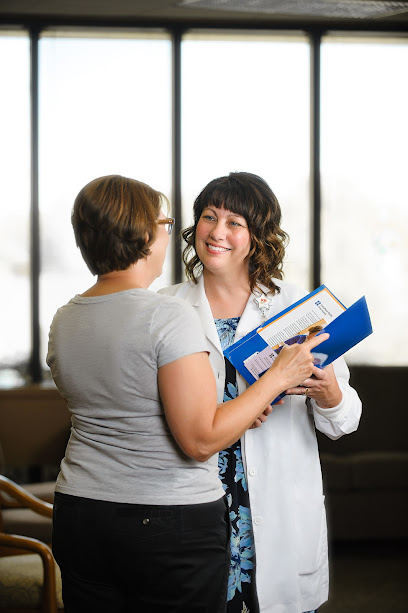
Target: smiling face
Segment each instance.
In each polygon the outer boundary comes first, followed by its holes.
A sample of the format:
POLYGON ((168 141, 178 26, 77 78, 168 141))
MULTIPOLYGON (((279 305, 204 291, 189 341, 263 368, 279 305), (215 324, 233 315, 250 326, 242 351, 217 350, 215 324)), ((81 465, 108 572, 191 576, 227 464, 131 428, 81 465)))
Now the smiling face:
POLYGON ((249 263, 248 259, 251 243, 250 233, 245 218, 226 209, 210 205, 204 208, 196 227, 195 248, 198 256, 206 270, 216 274, 248 273, 249 263))

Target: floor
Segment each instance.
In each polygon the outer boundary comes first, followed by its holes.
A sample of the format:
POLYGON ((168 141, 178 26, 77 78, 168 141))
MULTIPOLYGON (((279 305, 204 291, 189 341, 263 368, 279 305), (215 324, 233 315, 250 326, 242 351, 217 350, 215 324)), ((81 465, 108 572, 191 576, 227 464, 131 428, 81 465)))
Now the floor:
POLYGON ((319 608, 319 613, 408 613, 408 541, 394 542, 347 542, 332 544, 330 550, 331 587, 329 601, 319 608))

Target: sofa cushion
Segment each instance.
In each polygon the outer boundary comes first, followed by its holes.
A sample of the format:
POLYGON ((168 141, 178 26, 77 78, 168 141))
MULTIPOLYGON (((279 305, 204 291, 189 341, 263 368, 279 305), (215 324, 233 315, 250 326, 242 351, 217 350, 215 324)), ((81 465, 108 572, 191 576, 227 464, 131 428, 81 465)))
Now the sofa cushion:
POLYGON ((52 528, 52 519, 38 514, 30 509, 24 508, 10 508, 8 509, 3 509, 2 512, 4 531, 9 534, 13 534, 32 537, 37 539, 47 544, 51 544, 52 528))
POLYGON ((369 489, 373 490, 408 489, 408 452, 363 452, 361 453, 346 454, 339 456, 335 454, 321 453, 321 460, 324 484, 326 492, 335 491, 348 491, 369 489))
MULTIPOLYGON (((40 555, 34 554, 29 554, 25 555, 17 555, 0 557, 0 609, 5 608, 19 608, 36 609, 41 607, 43 576, 43 566, 40 555)), ((61 578, 59 568, 55 565, 56 572, 57 594, 57 602, 58 608, 63 608, 61 578)))

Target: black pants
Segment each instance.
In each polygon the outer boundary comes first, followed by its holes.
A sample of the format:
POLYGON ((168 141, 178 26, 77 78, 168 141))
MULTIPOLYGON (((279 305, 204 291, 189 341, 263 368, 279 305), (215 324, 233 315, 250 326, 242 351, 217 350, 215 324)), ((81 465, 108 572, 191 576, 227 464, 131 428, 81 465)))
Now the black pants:
POLYGON ((206 504, 171 506, 122 504, 89 499, 56 493, 54 504, 53 539, 53 553, 61 570, 65 613, 88 613, 93 610, 102 613, 136 612, 151 613, 221 613, 225 612, 230 553, 229 538, 230 534, 228 510, 225 498, 206 504))

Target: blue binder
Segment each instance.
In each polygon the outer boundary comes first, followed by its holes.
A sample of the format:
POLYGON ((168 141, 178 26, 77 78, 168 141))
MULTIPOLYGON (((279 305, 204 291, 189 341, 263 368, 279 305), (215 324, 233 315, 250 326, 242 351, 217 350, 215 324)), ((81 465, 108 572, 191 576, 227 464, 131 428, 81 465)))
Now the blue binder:
MULTIPOLYGON (((312 353, 322 353, 328 356, 324 363, 325 367, 371 334, 373 330, 365 297, 363 296, 350 307, 346 309, 326 326, 323 331, 329 333, 330 337, 315 349, 312 353)), ((255 379, 243 362, 254 353, 263 351, 268 345, 258 332, 260 326, 224 350, 224 354, 231 363, 249 384, 255 383, 255 379)), ((308 295, 265 322, 264 327, 312 296, 322 290, 325 286, 321 286, 308 295)))

